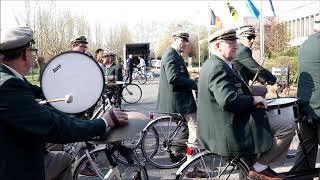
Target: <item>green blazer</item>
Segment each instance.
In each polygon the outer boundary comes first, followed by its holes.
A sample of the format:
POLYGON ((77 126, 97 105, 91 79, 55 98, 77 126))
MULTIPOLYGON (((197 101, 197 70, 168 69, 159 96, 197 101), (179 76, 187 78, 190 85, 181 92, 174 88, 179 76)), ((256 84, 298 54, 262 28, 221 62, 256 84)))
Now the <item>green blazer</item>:
MULTIPOLYGON (((231 62, 233 63, 235 68, 239 71, 245 82, 248 84, 251 79, 252 81, 254 77, 260 66, 253 58, 252 55, 252 50, 241 43, 239 43, 239 47, 238 47, 235 59, 231 62)), ((259 77, 265 80, 267 83, 272 85, 276 83, 277 79, 271 72, 266 69, 262 67, 259 72, 259 77)))
POLYGON ((122 73, 122 69, 119 67, 121 66, 119 66, 114 63, 108 68, 107 68, 106 72, 106 76, 110 76, 112 75, 116 77, 118 81, 122 81, 123 79, 122 73))
POLYGON ((1 143, 0 154, 3 155, 0 161, 0 175, 1 179, 20 180, 44 180, 44 153, 43 148, 45 142, 56 143, 69 143, 79 141, 91 140, 94 137, 98 136, 102 138, 106 136, 106 127, 103 119, 97 119, 90 121, 85 121, 63 113, 48 106, 40 105, 35 101, 34 91, 35 87, 31 87, 30 84, 18 78, 4 65, 0 64, 0 145, 1 143))
POLYGON ((249 89, 238 74, 237 74, 221 59, 215 55, 214 55, 203 64, 200 74, 198 92, 198 109, 197 113, 198 123, 198 137, 199 141, 204 147, 206 149, 214 153, 226 156, 249 155, 261 153, 267 151, 272 146, 272 138, 271 131, 265 111, 253 107, 253 98, 249 89))
POLYGON ((197 109, 195 100, 192 93, 192 89, 195 90, 197 89, 197 83, 190 79, 186 66, 183 59, 176 50, 171 47, 165 51, 162 57, 161 66, 159 88, 158 92, 157 109, 161 112, 175 112, 185 114, 191 113, 195 113, 197 109))
POLYGON ((301 107, 302 111, 306 113, 309 117, 315 120, 319 123, 320 121, 320 72, 319 74, 320 66, 320 31, 309 36, 309 38, 303 43, 299 49, 298 61, 299 69, 299 75, 298 84, 297 95, 301 102, 301 107))

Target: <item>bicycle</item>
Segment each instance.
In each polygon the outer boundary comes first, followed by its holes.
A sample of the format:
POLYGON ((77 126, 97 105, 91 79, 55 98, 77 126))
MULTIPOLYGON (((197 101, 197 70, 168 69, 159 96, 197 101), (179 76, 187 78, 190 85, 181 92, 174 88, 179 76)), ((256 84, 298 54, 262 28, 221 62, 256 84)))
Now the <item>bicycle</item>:
POLYGON ((132 83, 130 84, 125 82, 119 81, 115 82, 111 82, 107 83, 107 86, 112 86, 113 89, 107 92, 107 96, 108 96, 112 104, 116 107, 122 108, 121 107, 121 99, 125 101, 126 103, 131 104, 137 103, 141 98, 142 96, 142 91, 139 85, 132 83))
MULTIPOLYGON (((158 118, 150 122, 143 131, 142 136, 141 143, 141 147, 142 153, 145 158, 149 163, 158 168, 165 169, 178 167, 186 161, 186 155, 182 159, 175 161, 177 162, 172 162, 173 152, 173 148, 186 149, 187 145, 186 144, 187 139, 178 139, 180 140, 175 139, 177 135, 189 130, 188 129, 186 122, 182 115, 178 113, 159 113, 166 115, 158 118), (157 136, 152 136, 154 129, 157 133, 157 136)), ((185 155, 185 150, 183 154, 185 155)))
MULTIPOLYGON (((148 176, 147 171, 143 163, 139 159, 136 150, 132 147, 124 145, 123 140, 112 140, 112 138, 107 140, 109 142, 91 142, 93 143, 84 142, 85 153, 76 163, 74 170, 73 177, 75 180, 80 179, 88 179, 89 177, 85 177, 80 175, 80 170, 85 167, 88 167, 88 163, 90 164, 90 168, 97 174, 97 177, 90 177, 94 179, 115 179, 119 180, 124 179, 136 179, 147 180, 148 176), (90 150, 91 145, 88 144, 99 144, 92 150, 90 150), (115 155, 115 152, 119 152, 119 153, 115 155), (118 161, 121 159, 123 161, 118 161), (119 164, 116 162, 120 162, 119 164)), ((101 116, 104 112, 112 107, 109 103, 108 98, 105 102, 100 105, 94 113, 91 119, 93 119, 101 116)), ((109 133, 108 137, 111 135, 109 133)))
POLYGON ((155 79, 154 74, 152 71, 147 71, 145 75, 146 75, 147 79, 147 80, 152 81, 155 79))
MULTIPOLYGON (((135 69, 132 74, 132 81, 136 80, 141 84, 145 84, 147 81, 147 77, 146 75, 141 73, 140 70, 136 69, 135 69)), ((127 75, 126 73, 123 77, 123 78, 127 83, 129 80, 128 73, 127 75)))
POLYGON ((113 144, 111 143, 104 146, 95 148, 94 150, 90 151, 86 148, 85 153, 77 162, 73 175, 73 180, 90 179, 112 179, 114 178, 118 180, 127 179, 142 179, 147 180, 148 178, 147 170, 144 166, 139 160, 135 151, 131 148, 121 145, 123 144, 115 143, 113 144), (98 177, 93 177, 83 176, 79 174, 81 169, 86 166, 87 162, 91 165, 89 167, 96 173, 98 177), (121 154, 127 162, 126 164, 118 163, 113 155, 116 150, 121 152, 121 154))
MULTIPOLYGON (((193 146, 192 149, 196 149, 199 153, 195 155, 188 161, 181 165, 181 166, 176 172, 176 180, 189 179, 193 179, 188 176, 188 172, 192 171, 195 168, 202 171, 207 173, 207 179, 237 179, 241 170, 244 176, 247 176, 250 169, 248 164, 243 160, 241 156, 233 157, 229 157, 223 156, 204 150, 197 146, 193 146)), ((287 179, 301 178, 308 176, 308 178, 315 177, 319 177, 320 170, 319 166, 315 168, 311 167, 307 157, 315 145, 307 149, 306 148, 302 140, 300 128, 299 123, 310 123, 303 120, 300 116, 299 109, 297 105, 296 109, 292 108, 295 114, 295 121, 297 125, 296 132, 299 142, 302 148, 303 156, 301 159, 296 162, 297 166, 293 167, 287 172, 283 172, 277 173, 284 175, 287 179), (305 170, 296 170, 305 160, 309 166, 309 168, 305 170)))

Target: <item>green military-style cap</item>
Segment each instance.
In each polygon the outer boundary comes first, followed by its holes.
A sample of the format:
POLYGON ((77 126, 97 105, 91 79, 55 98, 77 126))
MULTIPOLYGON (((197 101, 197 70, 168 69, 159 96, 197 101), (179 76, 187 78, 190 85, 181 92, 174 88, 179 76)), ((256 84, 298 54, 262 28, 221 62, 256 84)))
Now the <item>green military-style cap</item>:
POLYGON ((235 40, 239 38, 236 35, 236 31, 233 29, 222 29, 220 30, 219 30, 215 32, 211 35, 208 38, 208 42, 212 42, 218 40, 235 40))
POLYGON ((255 33, 255 28, 252 26, 243 26, 239 28, 239 35, 242 37, 256 36, 255 33))
POLYGON ((71 43, 83 43, 88 44, 87 40, 85 36, 79 35, 81 36, 76 36, 71 39, 70 42, 71 43))
POLYGON ((172 37, 179 37, 188 39, 189 37, 189 33, 188 33, 184 31, 177 31, 172 33, 172 37))
POLYGON ((4 29, 6 30, 1 30, 0 49, 0 51, 3 51, 15 49, 22 47, 28 44, 30 44, 30 45, 34 43, 33 38, 33 32, 31 28, 27 27, 14 27, 16 28, 4 29))

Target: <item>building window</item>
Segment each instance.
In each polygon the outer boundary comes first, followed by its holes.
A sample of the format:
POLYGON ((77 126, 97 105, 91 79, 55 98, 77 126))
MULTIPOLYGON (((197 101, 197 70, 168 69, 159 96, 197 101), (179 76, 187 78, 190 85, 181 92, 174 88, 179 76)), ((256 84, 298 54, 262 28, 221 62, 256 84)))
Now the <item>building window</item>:
POLYGON ((297 33, 296 37, 299 38, 301 34, 300 23, 300 19, 297 19, 297 28, 296 26, 297 33))
POLYGON ((311 23, 309 24, 311 24, 310 29, 310 34, 314 33, 313 32, 314 25, 313 27, 313 25, 314 15, 311 15, 310 20, 311 23))
POLYGON ((296 20, 293 20, 292 31, 292 35, 294 40, 296 37, 296 20))
POLYGON ((304 22, 305 24, 305 19, 303 18, 301 18, 301 37, 304 37, 305 35, 304 26, 305 28, 304 22))
POLYGON ((309 36, 310 32, 309 33, 309 28, 310 24, 309 17, 306 17, 305 22, 306 20, 305 27, 306 28, 305 31, 306 36, 309 36))

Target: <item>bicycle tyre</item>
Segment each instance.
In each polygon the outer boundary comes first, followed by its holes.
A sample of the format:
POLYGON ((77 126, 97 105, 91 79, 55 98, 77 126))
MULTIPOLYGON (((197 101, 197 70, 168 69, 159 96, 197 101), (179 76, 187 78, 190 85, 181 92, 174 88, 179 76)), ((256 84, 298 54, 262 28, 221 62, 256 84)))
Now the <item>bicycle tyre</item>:
MULTIPOLYGON (((240 170, 244 172, 244 176, 246 177, 248 173, 249 169, 245 162, 240 159, 236 158, 233 159, 215 154, 208 151, 203 151, 193 157, 179 168, 177 172, 176 180, 184 180, 197 178, 191 176, 187 173, 194 171, 194 168, 203 172, 202 175, 206 175, 207 177, 202 176, 202 178, 207 179, 239 179, 240 170)), ((199 172, 198 175, 199 177, 199 172)))
POLYGON ((172 141, 171 137, 169 142, 168 137, 172 136, 175 129, 177 129, 177 133, 181 133, 182 129, 188 130, 186 123, 183 122, 181 127, 178 129, 177 123, 181 121, 168 117, 162 117, 155 120, 151 123, 143 134, 141 142, 141 147, 142 153, 145 158, 149 163, 155 167, 162 169, 166 169, 175 168, 183 164, 186 160, 185 151, 183 151, 183 158, 176 162, 172 162, 170 156, 174 147, 179 148, 183 148, 183 149, 187 147, 185 143, 187 139, 181 140, 184 142, 178 141, 172 141), (146 138, 151 135, 149 135, 151 129, 155 129, 158 135, 157 139, 151 140, 146 138), (155 141, 159 144, 154 144, 155 141), (170 131, 172 134, 168 135, 170 131), (170 126, 174 124, 176 126, 170 126))
POLYGON ((136 84, 130 83, 132 84, 127 84, 123 87, 122 94, 122 98, 125 102, 129 104, 133 104, 137 102, 141 99, 142 95, 142 91, 140 87, 136 84))
POLYGON ((147 81, 147 76, 144 74, 138 73, 136 78, 140 84, 145 84, 147 81))
MULTIPOLYGON (((95 149, 89 153, 91 156, 99 161, 98 163, 94 163, 98 166, 100 172, 95 172, 99 174, 98 176, 83 176, 78 173, 80 173, 80 169, 89 161, 87 156, 83 155, 77 162, 78 162, 75 166, 73 174, 73 180, 87 180, 92 179, 96 180, 99 179, 103 180, 102 176, 103 178, 108 172, 110 168, 109 164, 107 162, 105 152, 105 148, 98 148, 100 149, 95 149), (105 159, 100 159, 103 158, 105 159), (100 178, 99 175, 101 176, 100 178)), ((145 167, 138 164, 134 163, 134 165, 128 166, 122 164, 118 164, 117 167, 118 167, 120 172, 123 179, 124 180, 138 179, 143 180, 148 180, 148 175, 147 171, 145 167), (128 174, 132 172, 131 171, 127 169, 132 167, 134 166, 139 168, 139 177, 135 178, 131 178, 136 175, 134 174, 128 174)))

